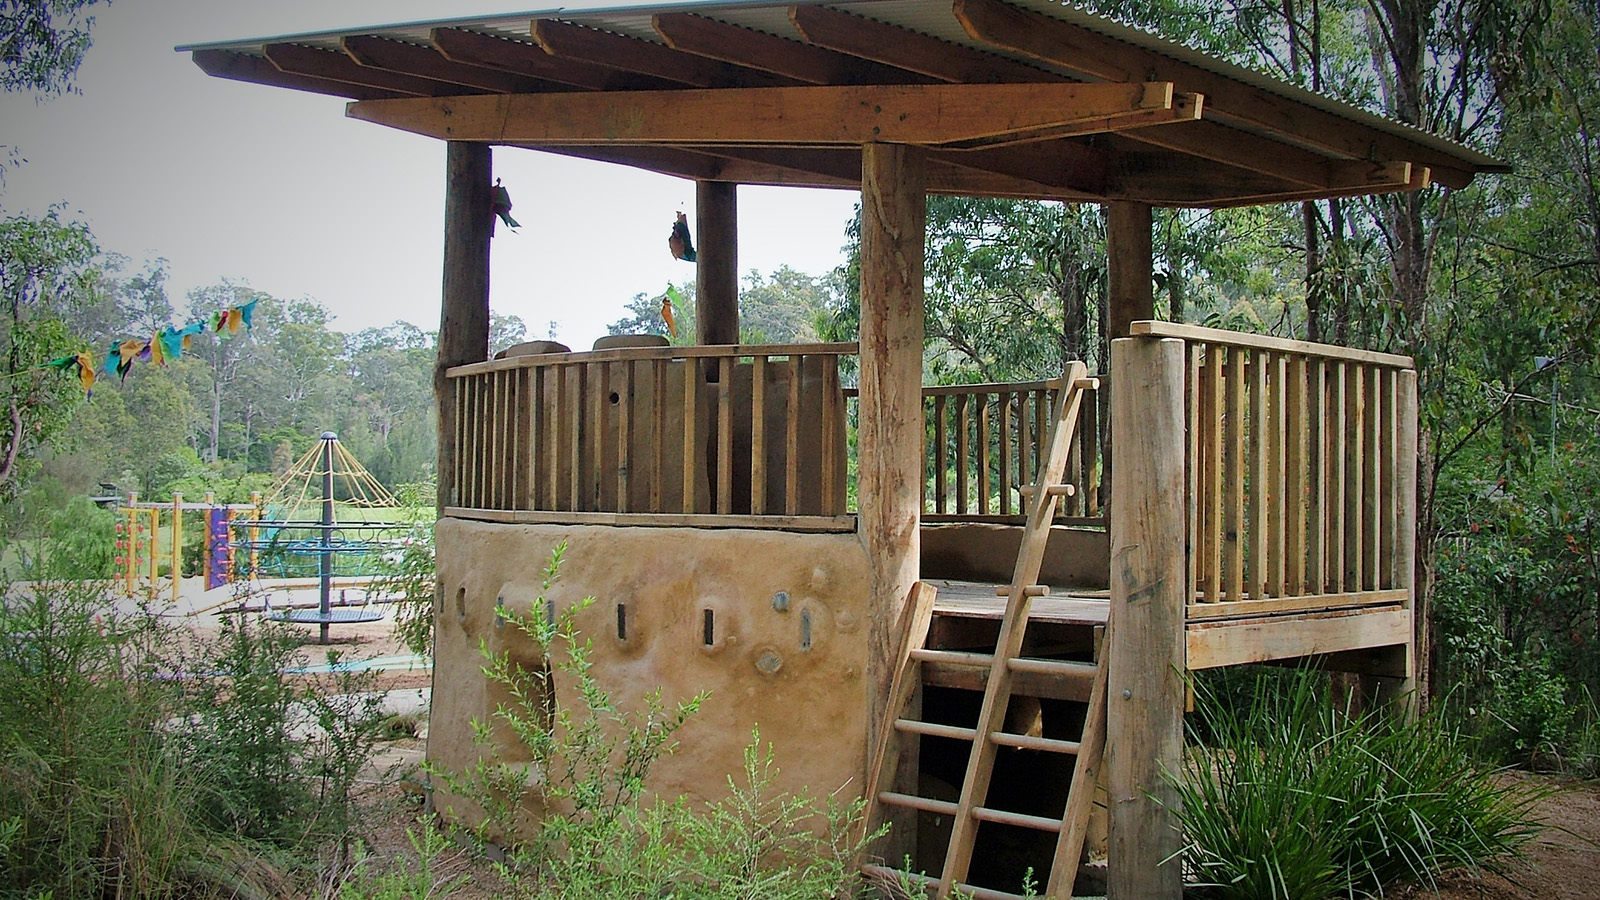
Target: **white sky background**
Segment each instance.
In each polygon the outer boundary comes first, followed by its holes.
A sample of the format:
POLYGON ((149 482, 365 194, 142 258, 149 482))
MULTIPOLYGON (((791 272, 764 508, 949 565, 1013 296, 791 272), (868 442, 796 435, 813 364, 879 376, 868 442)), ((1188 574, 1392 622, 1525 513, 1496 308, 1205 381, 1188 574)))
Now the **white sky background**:
MULTIPOLYGON (((0 209, 38 214, 57 202, 92 229, 104 250, 128 255, 136 272, 146 258, 166 257, 170 264, 169 295, 183 316, 187 291, 231 278, 282 298, 312 297, 334 312, 334 327, 347 332, 404 320, 432 331, 438 326, 442 249, 444 143, 343 117, 343 99, 208 77, 174 45, 525 9, 527 4, 466 6, 414 0, 317 2, 313 0, 117 0, 95 9, 94 43, 77 77, 78 93, 38 103, 32 96, 0 94, 0 144, 18 147, 27 163, 7 170, 0 209)), ((504 148, 495 150, 495 171, 510 192, 521 231, 496 230, 491 277, 493 312, 523 317, 532 337, 544 338, 553 319, 556 339, 585 350, 633 297, 693 278, 694 266, 671 258, 665 242, 678 209, 694 218, 694 183, 630 168, 504 148)), ((858 192, 749 187, 739 188, 740 271, 768 273, 784 264, 816 276, 842 263, 841 248, 858 192)))

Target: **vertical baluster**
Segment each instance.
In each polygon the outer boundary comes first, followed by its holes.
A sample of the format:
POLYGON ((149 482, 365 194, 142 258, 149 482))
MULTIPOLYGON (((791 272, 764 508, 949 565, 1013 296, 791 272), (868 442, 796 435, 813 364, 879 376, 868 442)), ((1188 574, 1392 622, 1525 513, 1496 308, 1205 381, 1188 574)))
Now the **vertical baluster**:
POLYGON ((1330 553, 1326 513, 1330 491, 1328 454, 1329 406, 1328 367, 1326 359, 1311 360, 1309 367, 1308 392, 1307 444, 1310 485, 1309 500, 1306 516, 1308 534, 1307 543, 1308 581, 1305 591, 1308 596, 1327 592, 1330 553))
POLYGON ((1328 544, 1326 573, 1330 592, 1340 593, 1345 590, 1347 561, 1344 522, 1346 511, 1347 481, 1347 431, 1348 425, 1346 401, 1347 388, 1346 365, 1343 361, 1336 361, 1330 366, 1329 385, 1330 391, 1329 410, 1332 417, 1328 431, 1328 458, 1330 495, 1326 505, 1328 544))
POLYGON ((1207 345, 1206 351, 1208 427, 1208 487, 1209 559, 1208 600, 1219 602, 1225 599, 1224 573, 1227 542, 1224 509, 1226 505, 1224 451, 1225 380, 1223 371, 1227 349, 1220 345, 1207 345))
POLYGON ((956 401, 957 433, 956 460, 957 490, 956 513, 963 515, 969 512, 969 489, 968 470, 969 466, 970 394, 959 394, 956 401))
POLYGON ((663 484, 666 478, 665 441, 666 421, 665 410, 667 390, 668 359, 660 358, 651 361, 652 388, 651 439, 650 501, 649 512, 666 513, 663 497, 663 484))
POLYGON ((1362 574, 1360 590, 1377 590, 1380 582, 1379 568, 1381 537, 1381 511, 1380 486, 1385 473, 1380 444, 1381 423, 1386 412, 1381 389, 1380 370, 1375 366, 1364 365, 1359 368, 1365 407, 1363 418, 1362 446, 1361 455, 1365 459, 1362 492, 1362 574))
POLYGON ((588 475, 583 486, 589 508, 598 511, 615 511, 615 506, 606 502, 605 494, 611 479, 607 479, 609 446, 606 439, 608 421, 611 417, 609 400, 612 385, 611 362, 597 362, 588 367, 593 374, 588 406, 589 410, 586 446, 586 456, 590 462, 588 475))
POLYGON ((933 512, 943 514, 947 513, 948 489, 947 461, 948 457, 946 422, 946 395, 941 393, 933 396, 933 406, 934 426, 935 500, 933 512))
POLYGON ((1287 565, 1286 536, 1287 496, 1286 460, 1287 434, 1286 399, 1288 371, 1287 358, 1283 353, 1272 353, 1270 357, 1269 435, 1271 444, 1268 465, 1269 511, 1268 534, 1268 581, 1265 595, 1283 597, 1287 565))
POLYGON ((987 515, 990 511, 990 502, 991 480, 990 475, 991 455, 990 448, 991 438, 989 393, 974 395, 979 406, 977 444, 978 453, 977 470, 978 492, 978 511, 980 515, 987 515))
POLYGON ((731 514, 733 481, 732 474, 733 419, 732 414, 732 369, 735 358, 730 356, 722 356, 715 361, 718 373, 718 409, 716 487, 716 512, 724 515, 731 514))
POLYGON ((1344 590, 1352 592, 1361 590, 1365 579, 1364 565, 1366 550, 1362 525, 1365 519, 1366 483, 1368 460, 1365 453, 1367 424, 1366 395, 1364 373, 1365 365, 1350 364, 1345 367, 1346 394, 1347 462, 1347 482, 1343 529, 1346 541, 1344 590))
POLYGON ((1075 505, 1081 508, 1081 514, 1087 516, 1098 516, 1101 512, 1101 474, 1099 437, 1101 422, 1099 406, 1099 390, 1092 390, 1084 393, 1080 412, 1081 472, 1079 484, 1081 496, 1075 505))
MULTIPOLYGON (((1187 433, 1186 487, 1185 496, 1189 552, 1187 563, 1187 599, 1191 602, 1203 595, 1204 572, 1203 499, 1200 490, 1203 481, 1201 471, 1201 448, 1204 443, 1203 430, 1202 345, 1193 341, 1186 343, 1185 406, 1187 433)), ((1092 429, 1095 424, 1092 419, 1086 419, 1087 428, 1092 429)))
POLYGON ((588 482, 586 471, 588 464, 585 448, 585 436, 591 427, 586 420, 589 376, 587 363, 581 363, 572 367, 570 382, 572 392, 570 406, 572 422, 570 437, 571 470, 569 479, 570 509, 574 511, 588 511, 590 508, 584 487, 588 482))
POLYGON ((1248 381, 1246 373, 1246 351, 1242 348, 1231 348, 1225 375, 1227 444, 1225 457, 1227 502, 1224 516, 1228 542, 1225 591, 1226 598, 1231 601, 1244 600, 1245 492, 1246 449, 1245 442, 1246 401, 1248 381))
POLYGON ((1285 401, 1287 433, 1284 451, 1286 481, 1284 502, 1285 528, 1285 596, 1300 596, 1306 594, 1307 548, 1306 493, 1308 483, 1307 474, 1306 423, 1308 366, 1305 356, 1294 356, 1288 363, 1285 383, 1286 395, 1285 401))
MULTIPOLYGON (((1016 480, 1022 484, 1036 484, 1031 462, 1033 433, 1029 409, 1030 392, 1025 390, 1016 394, 1018 434, 1017 441, 1017 450, 1018 456, 1016 480)), ((1065 498, 1058 499, 1058 510, 1079 498, 1065 498)), ((1019 498, 1019 511, 1027 509, 1027 503, 1019 498)), ((1082 414, 1080 407, 1080 423, 1082 414)))
POLYGON ((555 508, 553 492, 547 495, 545 491, 550 481, 549 473, 555 470, 555 458, 549 451, 548 434, 552 427, 547 400, 547 377, 548 367, 538 366, 531 370, 533 385, 530 401, 533 418, 533 428, 530 440, 531 455, 534 463, 530 476, 530 500, 529 509, 550 510, 555 508))
POLYGON ((698 361, 692 358, 685 358, 683 362, 684 377, 683 388, 682 482, 683 486, 682 512, 689 515, 697 512, 696 484, 699 455, 697 448, 696 430, 698 410, 697 391, 700 369, 698 361))
POLYGON ((1269 546, 1267 538, 1269 493, 1268 478, 1268 455, 1270 451, 1267 416, 1267 379, 1268 357, 1265 352, 1257 351, 1249 355, 1249 399, 1250 413, 1248 417, 1250 457, 1248 464, 1249 516, 1247 553, 1249 558, 1249 577, 1247 585, 1250 596, 1257 600, 1265 598, 1268 578, 1268 554, 1278 548, 1269 546))
POLYGON ((442 498, 441 506, 465 505, 462 501, 466 457, 468 452, 466 422, 466 395, 468 388, 468 378, 458 377, 451 380, 455 430, 454 438, 456 451, 451 481, 454 496, 446 496, 442 498))
POLYGON ((999 452, 999 496, 998 500, 999 512, 1003 515, 1010 515, 1012 510, 1012 492, 1014 487, 1011 470, 1013 417, 1011 405, 1011 399, 1013 395, 1009 392, 1002 391, 997 393, 997 412, 1000 417, 999 452))
POLYGON ((1378 569, 1381 573, 1377 589, 1393 589, 1402 583, 1394 566, 1400 491, 1410 489, 1397 480, 1399 465, 1396 436, 1399 430, 1399 398, 1398 393, 1399 371, 1385 367, 1382 371, 1380 392, 1382 397, 1381 440, 1379 454, 1382 460, 1382 478, 1379 489, 1382 505, 1380 516, 1380 540, 1381 552, 1378 569))
POLYGON ((562 441, 565 425, 563 420, 566 412, 567 365, 555 365, 550 377, 548 447, 548 503, 551 510, 567 510, 561 488, 565 448, 562 441))
POLYGON ((843 494, 842 475, 838 463, 839 457, 841 400, 837 373, 837 357, 825 355, 818 357, 821 365, 822 463, 822 493, 820 511, 824 515, 835 515, 841 511, 839 505, 843 494))
POLYGON ((635 397, 635 360, 627 359, 620 363, 621 384, 618 389, 617 418, 617 488, 616 511, 624 513, 632 511, 630 492, 633 464, 635 397))
POLYGON ((751 449, 750 471, 751 475, 751 513, 758 516, 766 514, 767 502, 765 429, 766 409, 765 392, 767 355, 758 355, 752 358, 751 449))
POLYGON ((786 515, 796 515, 798 510, 799 484, 799 431, 802 381, 803 377, 803 356, 790 355, 788 397, 785 420, 786 432, 785 461, 785 488, 784 507, 786 515))

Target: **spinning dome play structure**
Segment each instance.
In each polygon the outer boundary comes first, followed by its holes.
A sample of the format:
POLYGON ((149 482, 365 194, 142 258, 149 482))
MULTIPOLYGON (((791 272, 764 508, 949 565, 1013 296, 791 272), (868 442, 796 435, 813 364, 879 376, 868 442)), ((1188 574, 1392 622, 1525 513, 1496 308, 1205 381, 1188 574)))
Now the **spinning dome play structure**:
POLYGON ((275 485, 263 504, 264 516, 250 524, 251 537, 241 543, 251 549, 260 569, 277 566, 287 575, 296 563, 314 563, 320 593, 317 608, 269 610, 268 616, 278 620, 319 626, 321 643, 328 643, 330 625, 374 621, 383 617, 369 600, 358 608, 332 608, 332 580, 340 567, 357 569, 357 573, 370 575, 387 538, 398 526, 380 511, 398 507, 393 497, 343 446, 334 432, 328 431, 290 469, 275 485))

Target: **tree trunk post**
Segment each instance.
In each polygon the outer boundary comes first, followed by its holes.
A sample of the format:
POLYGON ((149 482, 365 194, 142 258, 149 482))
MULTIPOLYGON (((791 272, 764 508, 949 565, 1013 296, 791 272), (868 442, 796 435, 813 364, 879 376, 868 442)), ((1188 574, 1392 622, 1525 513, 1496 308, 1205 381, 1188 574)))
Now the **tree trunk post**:
MULTIPOLYGON (((924 268, 926 151, 906 145, 866 144, 862 156, 860 379, 858 449, 859 532, 872 570, 872 590, 866 620, 870 629, 868 668, 870 703, 863 771, 870 771, 872 754, 887 720, 886 706, 898 645, 908 626, 906 600, 919 574, 923 423, 921 381, 924 328, 924 268)), ((893 815, 891 836, 881 855, 895 864, 915 846, 914 816, 893 815)), ((915 771, 915 754, 902 754, 906 770, 915 771)))
POLYGON ((450 367, 484 360, 488 357, 490 241, 493 221, 491 148, 488 144, 452 141, 447 143, 442 300, 434 383, 438 430, 437 467, 437 508, 441 515, 445 507, 455 505, 456 423, 446 371, 450 367))
POLYGON ((1185 431, 1185 343, 1177 339, 1125 338, 1112 341, 1112 430, 1120 434, 1111 497, 1110 535, 1111 577, 1106 775, 1110 806, 1108 900, 1181 900, 1182 866, 1176 856, 1181 844, 1177 821, 1179 797, 1167 777, 1181 772, 1185 699, 1185 605, 1187 598, 1185 431))
POLYGON ((737 185, 729 182, 697 181, 696 186, 696 251, 696 341, 700 344, 737 344, 739 339, 737 232, 737 185))

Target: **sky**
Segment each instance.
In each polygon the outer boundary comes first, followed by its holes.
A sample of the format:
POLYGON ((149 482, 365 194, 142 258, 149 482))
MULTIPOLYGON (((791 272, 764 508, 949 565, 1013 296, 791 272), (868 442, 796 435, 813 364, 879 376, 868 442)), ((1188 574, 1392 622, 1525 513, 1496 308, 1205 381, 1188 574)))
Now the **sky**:
MULTIPOLYGON (((175 45, 526 9, 528 3, 465 6, 413 0, 272 0, 116 0, 95 10, 94 42, 77 76, 78 93, 47 100, 0 93, 0 144, 17 148, 25 162, 6 170, 0 206, 6 214, 41 214, 53 205, 90 227, 104 250, 128 256, 137 272, 148 258, 169 260, 169 293, 181 316, 188 291, 229 279, 286 299, 311 297, 333 311, 335 329, 350 332, 403 320, 431 330, 439 324, 445 143, 343 118, 343 99, 213 78, 202 73, 175 45)), ((499 228, 492 244, 491 309, 526 321, 531 338, 549 337, 585 350, 637 293, 659 294, 669 281, 692 280, 695 266, 671 258, 665 243, 676 211, 694 217, 694 183, 629 168, 510 148, 496 148, 493 167, 511 195, 519 232, 499 228)), ((739 190, 740 270, 768 273, 784 265, 818 276, 841 263, 844 233, 860 195, 852 192, 743 186, 739 190)))

